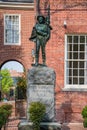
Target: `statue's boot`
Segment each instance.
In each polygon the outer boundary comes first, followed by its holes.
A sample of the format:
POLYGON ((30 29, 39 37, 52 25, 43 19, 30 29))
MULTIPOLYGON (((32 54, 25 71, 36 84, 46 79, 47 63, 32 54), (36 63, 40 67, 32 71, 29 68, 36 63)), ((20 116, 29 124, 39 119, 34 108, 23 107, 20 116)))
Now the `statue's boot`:
POLYGON ((35 66, 38 66, 38 59, 36 58, 35 62, 35 66))
POLYGON ((35 66, 38 66, 38 63, 36 61, 35 66))
POLYGON ((43 59, 43 66, 46 66, 46 61, 47 60, 43 59))

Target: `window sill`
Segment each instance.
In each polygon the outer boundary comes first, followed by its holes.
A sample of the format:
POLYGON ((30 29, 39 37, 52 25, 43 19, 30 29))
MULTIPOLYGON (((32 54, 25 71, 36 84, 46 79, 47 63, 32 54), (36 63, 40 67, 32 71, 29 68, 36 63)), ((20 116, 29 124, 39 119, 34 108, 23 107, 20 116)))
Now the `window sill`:
POLYGON ((75 92, 87 92, 87 88, 85 87, 83 87, 83 88, 79 86, 79 88, 77 87, 72 87, 74 88, 70 87, 66 87, 62 89, 62 91, 66 91, 75 92))
POLYGON ((17 43, 19 44, 3 44, 6 46, 20 46, 22 44, 17 43))

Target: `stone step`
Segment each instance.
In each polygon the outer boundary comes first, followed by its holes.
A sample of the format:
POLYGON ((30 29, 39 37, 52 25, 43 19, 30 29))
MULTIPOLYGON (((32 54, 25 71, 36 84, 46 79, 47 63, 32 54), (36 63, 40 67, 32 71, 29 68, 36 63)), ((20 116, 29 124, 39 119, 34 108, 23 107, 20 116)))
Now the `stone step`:
MULTIPOLYGON (((49 122, 51 123, 47 122, 42 122, 40 125, 40 129, 43 130, 61 130, 61 124, 54 122, 49 122)), ((33 130, 33 126, 31 122, 23 121, 21 122, 20 122, 18 126, 18 130, 33 130)))

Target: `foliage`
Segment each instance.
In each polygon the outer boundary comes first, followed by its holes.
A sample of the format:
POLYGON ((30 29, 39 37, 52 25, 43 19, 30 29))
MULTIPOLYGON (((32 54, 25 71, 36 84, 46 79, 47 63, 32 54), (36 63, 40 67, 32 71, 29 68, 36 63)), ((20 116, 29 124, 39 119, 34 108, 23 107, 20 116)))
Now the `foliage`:
POLYGON ((85 106, 82 111, 82 115, 84 119, 83 124, 84 127, 87 127, 87 106, 85 106))
POLYGON ((87 118, 87 106, 85 106, 82 111, 82 114, 83 118, 87 118))
POLYGON ((2 93, 7 94, 12 86, 13 86, 13 79, 11 77, 9 70, 5 69, 3 71, 2 69, 0 73, 1 77, 1 82, 0 80, 1 84, 1 87, 2 93))
POLYGON ((18 98, 19 99, 25 99, 26 97, 26 88, 27 86, 26 81, 26 77, 24 72, 24 75, 22 77, 18 77, 17 80, 17 88, 18 96, 17 94, 18 98))
POLYGON ((39 130, 40 128, 40 123, 42 120, 45 114, 46 110, 46 109, 45 105, 40 102, 33 102, 30 104, 29 111, 30 120, 33 122, 34 130, 39 130))
POLYGON ((5 109, 0 109, 0 130, 4 124, 5 125, 6 122, 7 112, 5 109))
POLYGON ((87 128, 87 118, 84 118, 83 124, 84 128, 87 128))
POLYGON ((0 109, 0 129, 5 125, 8 119, 11 114, 12 110, 12 105, 10 104, 5 104, 1 106, 0 109))
POLYGON ((12 105, 10 104, 5 104, 0 107, 4 109, 7 111, 9 110, 9 112, 12 108, 12 105))

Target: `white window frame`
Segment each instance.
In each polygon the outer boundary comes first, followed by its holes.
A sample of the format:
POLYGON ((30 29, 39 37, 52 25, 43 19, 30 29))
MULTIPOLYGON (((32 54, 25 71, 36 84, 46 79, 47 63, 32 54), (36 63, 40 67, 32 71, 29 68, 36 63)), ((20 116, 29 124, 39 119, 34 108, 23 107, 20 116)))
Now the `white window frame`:
POLYGON ((21 15, 19 14, 4 14, 4 45, 21 45, 21 15), (17 43, 9 43, 5 42, 6 35, 5 34, 5 17, 7 16, 18 16, 19 18, 19 42, 17 43))
MULTIPOLYGON (((87 84, 68 84, 66 82, 67 79, 66 78, 67 78, 67 72, 66 71, 67 70, 67 67, 66 65, 68 60, 67 58, 67 38, 68 36, 79 36, 80 35, 80 36, 87 36, 87 34, 67 34, 65 35, 65 66, 64 67, 65 67, 65 71, 64 72, 66 73, 64 74, 64 88, 63 89, 64 91, 87 91, 87 84)), ((87 52, 87 50, 84 51, 87 52)), ((87 44, 86 42, 85 44, 87 44)), ((86 53, 85 54, 86 54, 86 53)), ((86 55, 85 55, 86 56, 86 55)), ((86 58, 85 58, 86 59, 86 58)), ((87 72, 86 73, 87 73, 87 72)))

